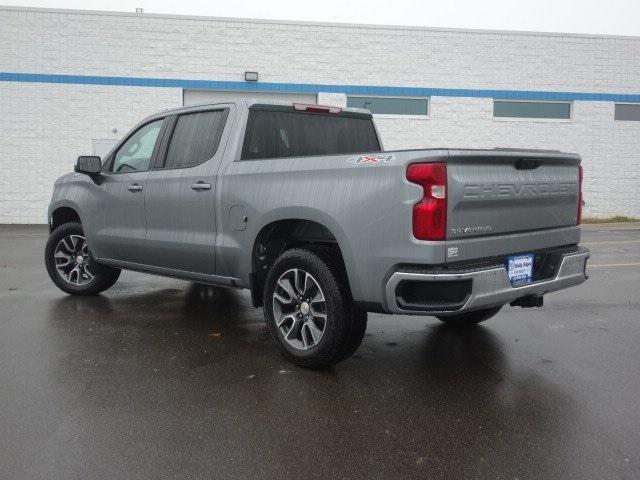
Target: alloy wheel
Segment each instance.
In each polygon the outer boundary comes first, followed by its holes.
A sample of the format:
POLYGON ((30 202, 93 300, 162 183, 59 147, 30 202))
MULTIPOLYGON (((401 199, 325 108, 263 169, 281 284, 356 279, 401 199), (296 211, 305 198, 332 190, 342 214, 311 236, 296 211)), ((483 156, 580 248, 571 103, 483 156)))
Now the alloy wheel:
POLYGON ((309 273, 302 269, 291 269, 284 272, 277 281, 272 297, 274 317, 278 328, 289 345, 300 350, 307 350, 317 345, 323 337, 327 324, 327 317, 325 296, 317 280, 309 273))
POLYGON ((86 285, 93 280, 94 274, 90 269, 90 257, 87 243, 84 237, 80 235, 73 234, 63 237, 58 243, 54 251, 54 260, 56 269, 61 278, 65 281, 73 285, 80 286, 86 285))

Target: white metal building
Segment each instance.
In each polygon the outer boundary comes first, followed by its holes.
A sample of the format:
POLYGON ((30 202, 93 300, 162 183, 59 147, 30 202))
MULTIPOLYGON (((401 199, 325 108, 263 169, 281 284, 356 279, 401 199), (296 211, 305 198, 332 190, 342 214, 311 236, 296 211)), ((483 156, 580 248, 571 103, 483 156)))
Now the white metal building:
POLYGON ((71 170, 79 154, 103 153, 128 129, 149 113, 179 105, 212 101, 240 95, 372 108, 386 148, 450 147, 510 147, 556 149, 580 153, 584 158, 586 211, 587 216, 640 215, 640 38, 560 34, 454 30, 212 18, 159 15, 0 7, 0 223, 44 223, 54 178, 71 170), (245 82, 247 72, 258 72, 258 82, 245 82))

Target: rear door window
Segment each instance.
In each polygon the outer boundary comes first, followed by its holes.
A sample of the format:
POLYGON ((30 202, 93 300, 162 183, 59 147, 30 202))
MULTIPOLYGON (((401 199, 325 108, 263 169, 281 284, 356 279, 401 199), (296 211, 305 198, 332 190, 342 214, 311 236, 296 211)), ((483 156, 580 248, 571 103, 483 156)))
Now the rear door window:
POLYGON ((346 112, 337 115, 333 114, 311 113, 286 110, 251 109, 249 115, 241 159, 260 159, 322 155, 330 155, 380 151, 380 146, 371 116, 346 112))
POLYGON ((164 164, 165 168, 180 168, 191 167, 202 163, 212 158, 216 153, 228 114, 228 108, 219 110, 199 112, 178 115, 173 131, 164 164))

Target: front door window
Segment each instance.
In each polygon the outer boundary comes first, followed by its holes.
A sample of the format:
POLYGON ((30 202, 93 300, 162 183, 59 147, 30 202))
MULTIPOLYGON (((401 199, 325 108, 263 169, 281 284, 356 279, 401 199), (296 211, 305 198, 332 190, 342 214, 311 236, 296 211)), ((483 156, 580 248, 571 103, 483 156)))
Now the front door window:
POLYGON ((139 129, 120 147, 115 156, 111 171, 114 173, 118 173, 140 171, 148 169, 159 134, 164 120, 161 119, 145 125, 139 129))

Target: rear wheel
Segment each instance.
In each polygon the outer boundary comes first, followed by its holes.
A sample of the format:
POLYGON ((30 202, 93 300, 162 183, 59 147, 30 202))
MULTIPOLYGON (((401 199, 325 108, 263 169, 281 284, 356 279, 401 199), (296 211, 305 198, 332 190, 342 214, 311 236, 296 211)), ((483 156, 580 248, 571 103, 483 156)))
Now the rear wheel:
POLYGON ((52 281, 62 290, 67 293, 77 295, 95 295, 111 287, 118 279, 121 270, 96 263, 89 250, 82 227, 78 222, 64 224, 56 228, 50 235, 45 248, 45 262, 48 273, 52 281))
POLYGON ((286 251, 277 259, 267 275, 264 293, 264 309, 266 321, 271 334, 284 356, 295 364, 310 368, 322 368, 339 362, 351 356, 361 344, 366 327, 367 313, 355 308, 344 268, 338 259, 335 249, 323 247, 310 247, 306 249, 294 249, 286 251))
POLYGON ((495 316, 501 309, 502 305, 494 307, 450 316, 437 316, 436 318, 447 324, 457 327, 464 327, 476 325, 495 316))

